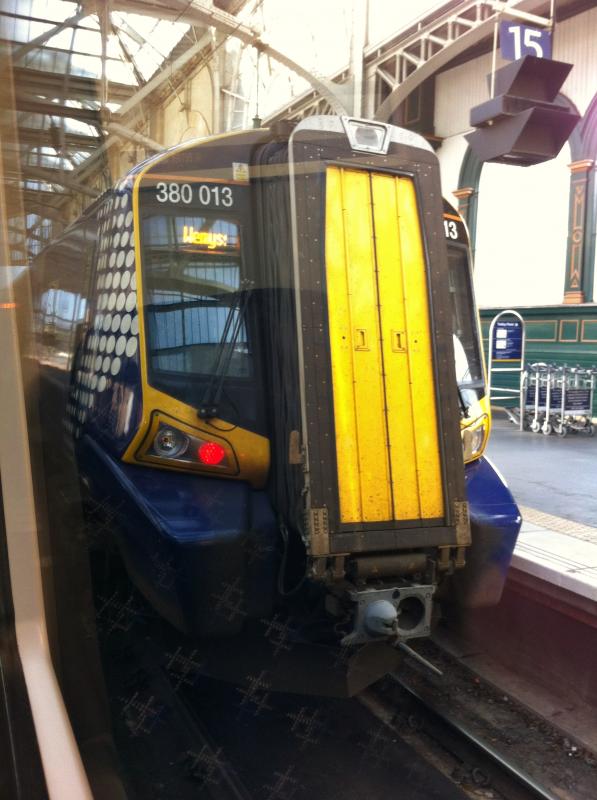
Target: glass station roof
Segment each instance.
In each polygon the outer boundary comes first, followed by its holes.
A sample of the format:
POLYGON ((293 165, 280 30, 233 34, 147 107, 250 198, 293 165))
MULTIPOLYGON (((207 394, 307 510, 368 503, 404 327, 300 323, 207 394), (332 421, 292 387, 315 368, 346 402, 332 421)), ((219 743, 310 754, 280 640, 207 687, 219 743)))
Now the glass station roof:
MULTIPOLYGON (((36 214, 45 216, 43 209, 51 211, 68 193, 64 176, 77 176, 77 172, 104 140, 99 115, 105 76, 107 87, 106 109, 113 113, 159 71, 166 61, 193 44, 197 34, 187 23, 161 19, 152 8, 153 16, 126 12, 126 0, 107 3, 106 13, 102 13, 103 4, 76 3, 69 0, 0 0, 0 47, 12 51, 16 95, 21 100, 18 110, 20 169, 20 185, 23 192, 35 193, 36 214), (77 109, 72 116, 67 113, 70 108, 77 109), (87 8, 101 13, 88 13, 87 8)), ((28 225, 33 222, 35 214, 28 214, 28 225)))
MULTIPOLYGON (((109 30, 106 42, 106 72, 109 81, 134 86, 149 79, 157 70, 189 29, 188 25, 120 11, 112 11, 109 15, 109 30)), ((99 79, 102 74, 102 39, 99 20, 96 13, 81 17, 76 24, 57 33, 45 41, 42 48, 33 49, 17 61, 18 65, 62 73, 66 70, 72 75, 99 79)), ((3 0, 1 7, 0 31, 2 39, 24 45, 67 20, 82 13, 80 4, 66 0, 3 0)))
MULTIPOLYGON (((77 108, 98 110, 100 106, 99 82, 95 93, 89 91, 85 98, 78 98, 71 79, 84 78, 100 82, 103 75, 102 61, 103 49, 101 27, 97 14, 85 15, 81 4, 64 0, 0 0, 0 38, 12 47, 15 69, 35 71, 31 75, 44 73, 45 77, 36 88, 32 83, 31 93, 37 97, 44 96, 51 102, 77 108), (46 39, 39 46, 20 48, 34 43, 37 38, 74 17, 80 17, 75 23, 46 39), (49 76, 62 84, 59 91, 56 84, 46 83, 49 76)), ((108 82, 108 109, 113 112, 118 109, 125 95, 124 89, 129 88, 131 94, 153 76, 189 30, 189 25, 113 10, 108 16, 109 28, 105 44, 105 71, 108 82)), ((66 134, 91 137, 98 137, 97 127, 81 119, 63 116, 59 119, 50 114, 20 112, 19 126, 30 130, 60 128, 66 134)), ((72 170, 90 154, 85 148, 69 148, 69 157, 62 157, 55 147, 49 146, 31 148, 25 163, 72 170)))

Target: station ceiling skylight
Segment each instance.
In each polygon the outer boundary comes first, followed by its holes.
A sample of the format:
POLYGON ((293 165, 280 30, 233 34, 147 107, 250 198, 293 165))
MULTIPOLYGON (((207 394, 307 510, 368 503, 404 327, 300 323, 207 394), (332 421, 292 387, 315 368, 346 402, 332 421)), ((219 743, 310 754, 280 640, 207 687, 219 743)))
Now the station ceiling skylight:
POLYGON ((11 53, 19 138, 15 145, 14 171, 4 176, 22 191, 29 226, 34 213, 41 220, 49 216, 55 219, 54 210, 81 185, 83 193, 92 196, 81 173, 86 161, 106 140, 106 121, 163 69, 195 43, 204 30, 177 19, 177 9, 190 5, 176 0, 167 0, 167 4, 132 0, 0 0, 0 49, 11 53), (162 7, 170 13, 160 14, 162 7))
MULTIPOLYGON (((107 16, 108 28, 105 45, 106 70, 108 81, 135 86, 151 78, 189 29, 189 24, 158 19, 124 11, 112 11, 107 16)), ((71 75, 99 79, 102 75, 103 42, 100 21, 96 12, 79 18, 76 23, 48 38, 41 47, 35 48, 16 59, 16 65, 64 74, 65 69, 71 75)), ((32 41, 69 19, 84 14, 86 8, 95 9, 95 4, 70 2, 70 0, 3 0, 0 30, 2 39, 16 45, 15 49, 32 41)))

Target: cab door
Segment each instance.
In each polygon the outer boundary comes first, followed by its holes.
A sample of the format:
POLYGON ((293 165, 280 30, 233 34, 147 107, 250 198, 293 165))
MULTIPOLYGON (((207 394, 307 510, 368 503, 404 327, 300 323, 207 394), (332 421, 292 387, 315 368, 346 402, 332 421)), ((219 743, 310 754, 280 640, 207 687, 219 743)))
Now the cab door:
POLYGON ((326 274, 340 524, 408 525, 442 524, 445 514, 444 486, 439 435, 426 265, 413 178, 329 165, 326 177, 326 274))

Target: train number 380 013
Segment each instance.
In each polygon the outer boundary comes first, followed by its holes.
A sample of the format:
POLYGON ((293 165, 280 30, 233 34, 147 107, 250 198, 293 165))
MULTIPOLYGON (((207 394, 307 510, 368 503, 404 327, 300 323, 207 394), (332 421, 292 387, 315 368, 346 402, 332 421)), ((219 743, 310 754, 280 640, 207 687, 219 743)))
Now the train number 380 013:
POLYGON ((196 202, 203 206, 212 206, 230 208, 234 206, 234 196, 231 187, 205 183, 193 185, 189 183, 180 184, 175 182, 158 182, 156 186, 156 198, 159 203, 184 204, 190 204, 196 202))

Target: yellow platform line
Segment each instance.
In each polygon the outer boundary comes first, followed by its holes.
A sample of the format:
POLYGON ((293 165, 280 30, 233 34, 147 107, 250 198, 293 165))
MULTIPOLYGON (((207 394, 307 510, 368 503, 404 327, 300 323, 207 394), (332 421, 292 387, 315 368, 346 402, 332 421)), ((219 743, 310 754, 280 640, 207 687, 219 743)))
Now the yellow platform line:
POLYGON ((523 522, 527 522, 542 528, 573 537, 582 540, 597 543, 597 527, 590 526, 586 524, 547 513, 531 507, 519 505, 519 509, 523 518, 523 522))

